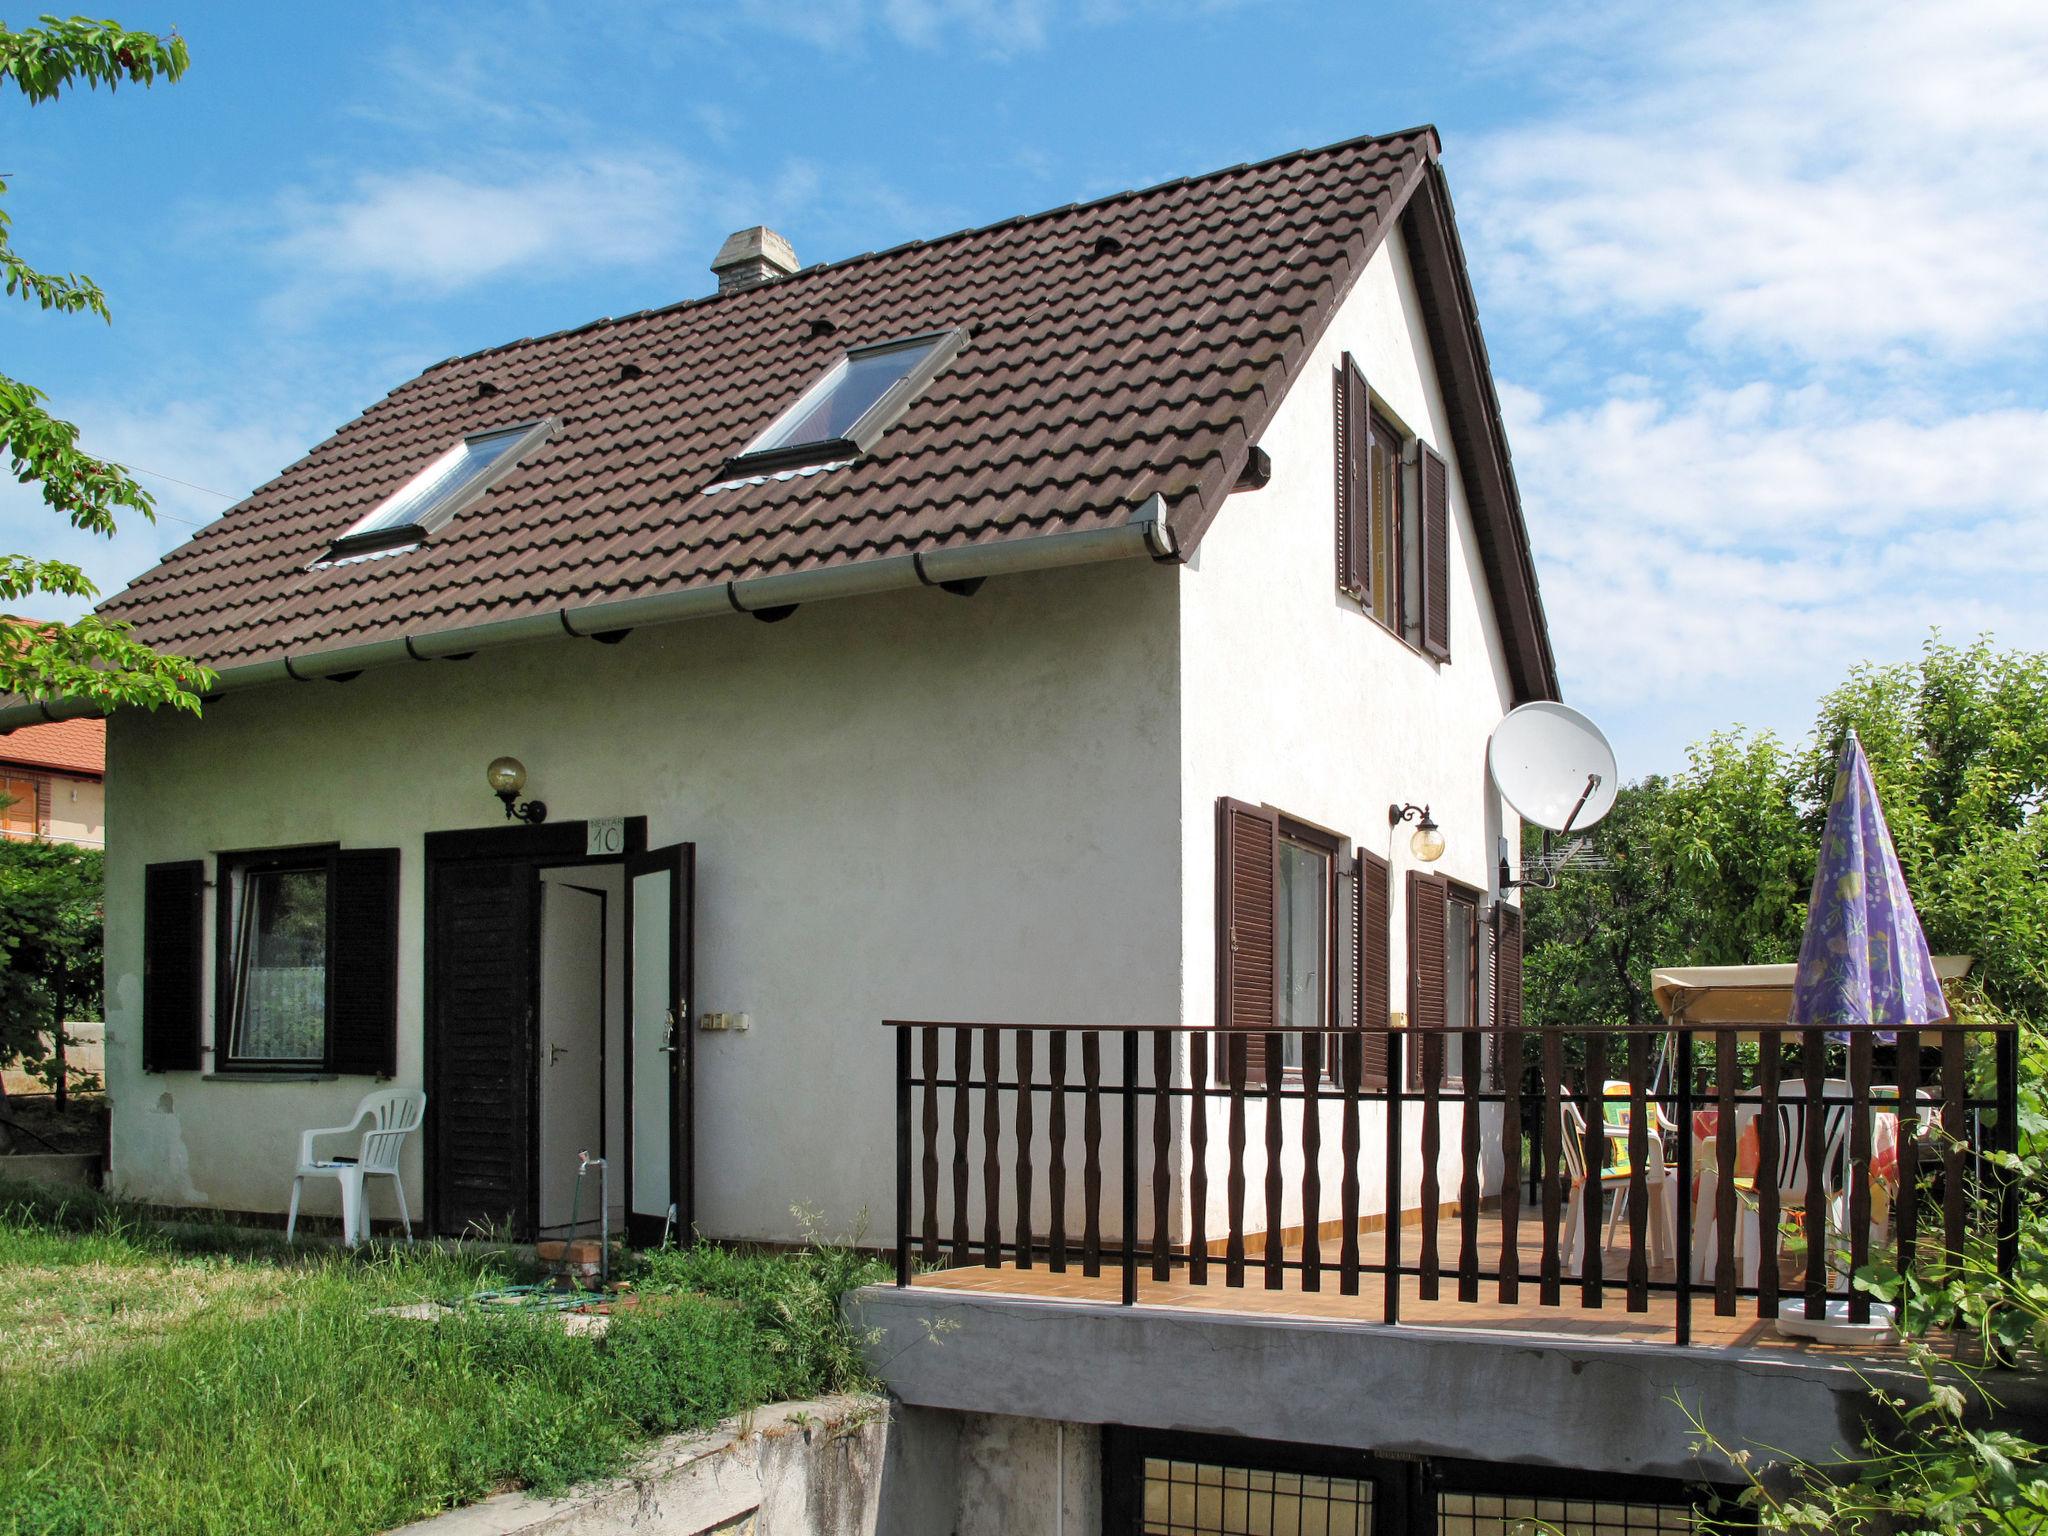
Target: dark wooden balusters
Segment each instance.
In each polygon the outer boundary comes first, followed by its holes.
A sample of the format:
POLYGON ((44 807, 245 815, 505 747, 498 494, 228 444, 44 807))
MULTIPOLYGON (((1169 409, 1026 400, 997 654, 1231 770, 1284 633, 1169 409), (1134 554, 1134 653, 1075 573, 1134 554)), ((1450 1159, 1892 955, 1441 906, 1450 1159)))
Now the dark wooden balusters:
MULTIPOLYGON (((1806 1104, 1803 1113, 1804 1217, 1807 1257, 1804 1289, 1806 1317, 1817 1320, 1825 1317, 1828 1285, 1827 1190, 1828 1127, 1831 1107, 1826 1104, 1826 1039, 1820 1030, 1807 1030, 1802 1033, 1802 1060, 1806 1104)), ((1764 1233, 1758 1258, 1763 1262, 1776 1262, 1778 1247, 1775 1233, 1764 1233)))
POLYGON ((1462 1303, 1479 1301, 1479 1259, 1481 1184, 1481 1113, 1479 1097, 1484 1081, 1486 1055, 1482 1038, 1474 1028, 1460 1030, 1462 1106, 1460 1148, 1458 1298, 1462 1303))
POLYGON ((1581 1306, 1597 1309, 1604 1305, 1604 1237, 1603 1197, 1606 1144, 1604 1109, 1604 1085, 1607 1069, 1607 1038, 1597 1032, 1586 1038, 1581 1114, 1584 1126, 1582 1153, 1587 1177, 1580 1194, 1581 1306))
POLYGON ((1560 1031, 1546 1027, 1541 1037, 1541 1193, 1542 1249, 1539 1278, 1539 1304, 1546 1306, 1560 1306, 1562 1269, 1560 1243, 1561 1209, 1569 1192, 1566 1186, 1567 1169, 1563 1149, 1563 1043, 1560 1031))
POLYGON ((1001 1114, 999 1090, 1002 1033, 993 1027, 983 1030, 984 1045, 983 1114, 983 1264, 989 1268, 1000 1268, 1002 1261, 1001 1216, 1001 1190, 999 1138, 1001 1114))
POLYGON ((1342 1099, 1340 1204, 1339 1293, 1353 1296, 1359 1293, 1360 1260, 1359 1233, 1361 1194, 1359 1163, 1362 1151, 1360 1135, 1363 1041, 1355 1032, 1343 1035, 1336 1044, 1342 1099))
POLYGON ((968 1150, 973 1030, 959 1027, 954 1032, 955 1040, 952 1103, 952 1138, 951 1183, 952 1206, 950 1266, 964 1267, 970 1258, 968 1179, 968 1150))
POLYGON ((1264 1286, 1271 1290, 1281 1289, 1284 1282, 1284 1209, 1283 1154, 1284 1109, 1283 1094, 1286 1075, 1284 1067, 1284 1036, 1276 1031, 1264 1034, 1265 1070, 1265 1136, 1266 1158, 1264 1185, 1265 1210, 1263 1252, 1264 1286))
POLYGON ((1034 1033, 1025 1028, 1015 1035, 1016 1105, 1014 1116, 1017 1174, 1016 1259, 1019 1269, 1033 1268, 1033 1146, 1034 1096, 1033 1075, 1034 1033))
POLYGON ((1171 1276, 1170 1219, 1172 1036, 1164 1031, 1153 1034, 1151 1121, 1152 1137, 1152 1234, 1150 1246, 1152 1278, 1165 1282, 1171 1276))
POLYGON ((1049 1039, 1048 1150, 1049 1243, 1048 1268, 1055 1273, 1064 1272, 1067 1266, 1067 1195, 1066 1172, 1068 1037, 1065 1032, 1054 1032, 1049 1039))
POLYGON ((1404 1089, 1408 1070, 1405 1060, 1407 1038, 1406 1031, 1390 1031, 1386 1037, 1387 1098, 1385 1108, 1385 1190, 1383 1210, 1383 1320, 1390 1325, 1399 1322, 1401 1304, 1403 1216, 1405 1205, 1403 1168, 1406 1133, 1404 1089))
POLYGON ((1227 1054, 1226 1073, 1229 1099, 1228 1120, 1227 1227, 1225 1262, 1226 1286, 1236 1288, 1244 1285, 1245 1244, 1244 1235, 1246 1114, 1245 1093, 1248 1064, 1248 1038, 1241 1032, 1230 1032, 1223 1043, 1227 1054))
MULTIPOLYGON (((1848 1216, 1849 1278, 1859 1272, 1869 1260, 1868 1244, 1871 1212, 1870 1169, 1873 1133, 1870 1090, 1872 1074, 1872 1041, 1869 1029, 1852 1030, 1848 1047, 1851 1114, 1849 1149, 1848 1216)), ((1870 1322, 1869 1294, 1851 1284, 1849 1306, 1851 1323, 1870 1322)))
POLYGON ((940 1076, 940 1045, 938 1028, 928 1027, 921 1030, 922 1101, 921 1114, 922 1144, 921 1175, 923 1202, 921 1256, 926 1264, 936 1264, 938 1257, 938 1127, 937 1086, 940 1076))
POLYGON ((897 1202, 895 1248, 896 1282, 899 1287, 910 1286, 913 1275, 910 1232, 912 1220, 911 1178, 912 1156, 912 1037, 908 1029, 893 1030, 897 1080, 897 1202))
MULTIPOLYGON (((1442 1031, 1428 1029, 1420 1031, 1420 1079, 1421 1099, 1420 1166, 1419 1299, 1431 1302, 1439 1295, 1439 1236, 1441 1128, 1439 1096, 1444 1064, 1444 1041, 1442 1031)), ((1394 1222, 1399 1205, 1390 1207, 1389 1220, 1394 1222)))
POLYGON ((1321 1112, 1320 1099, 1325 1036, 1306 1032, 1301 1036, 1302 1068, 1302 1228, 1301 1284, 1304 1291, 1321 1290, 1320 1203, 1321 1112))
POLYGON ((1095 1030, 1082 1033, 1081 1042, 1084 1096, 1083 1111, 1083 1148, 1084 1156, 1083 1189, 1084 1207, 1083 1274, 1092 1278, 1100 1274, 1101 1244, 1101 1085, 1100 1036, 1095 1030))
MULTIPOLYGON (((1759 1095, 1761 1100, 1757 1120, 1759 1152, 1754 1194, 1758 1205, 1757 1221, 1765 1252, 1775 1257, 1775 1235, 1780 1227, 1780 1189, 1784 1150, 1781 1144, 1781 1085, 1783 1033, 1775 1029, 1759 1032, 1759 1095)), ((1760 1318, 1776 1319, 1780 1288, 1779 1265, 1774 1261, 1757 1265, 1757 1314, 1760 1318)))
POLYGON ((1739 1129, 1736 1097, 1738 1069, 1735 1037, 1725 1030, 1715 1034, 1714 1092, 1716 1103, 1716 1159, 1714 1287, 1716 1316, 1735 1316, 1738 1281, 1735 1246, 1738 1206, 1735 1181, 1738 1168, 1739 1129))
POLYGON ((1499 1039, 1498 1053, 1504 1099, 1501 1112, 1502 1168, 1499 1202, 1501 1241, 1498 1265, 1498 1300, 1509 1304, 1519 1301, 1520 1265, 1521 1184, 1523 1179, 1521 1078, 1522 1074, 1522 1031, 1508 1028, 1499 1039))
POLYGON ((1629 1255, 1627 1269, 1626 1310, 1633 1313, 1647 1312, 1649 1304, 1648 1234, 1651 1216, 1648 1177, 1650 1124, 1650 1107, 1645 1095, 1650 1061, 1650 1038, 1638 1031, 1627 1038, 1628 1110, 1627 1147, 1629 1165, 1628 1200, 1629 1255))
POLYGON ((1188 1035, 1189 1080, 1191 1092, 1189 1103, 1191 1166, 1189 1178, 1189 1246, 1188 1269, 1190 1284, 1206 1285, 1208 1281, 1208 1261, 1206 1221, 1208 1194, 1207 1156, 1208 1146, 1207 1117, 1210 1041, 1207 1031, 1195 1030, 1188 1035))
POLYGON ((1139 1196, 1137 1117, 1139 1057, 1138 1033, 1128 1029, 1122 1031, 1121 1092, 1121 1200, 1120 1227, 1122 1305, 1135 1305, 1138 1289, 1137 1239, 1139 1196))

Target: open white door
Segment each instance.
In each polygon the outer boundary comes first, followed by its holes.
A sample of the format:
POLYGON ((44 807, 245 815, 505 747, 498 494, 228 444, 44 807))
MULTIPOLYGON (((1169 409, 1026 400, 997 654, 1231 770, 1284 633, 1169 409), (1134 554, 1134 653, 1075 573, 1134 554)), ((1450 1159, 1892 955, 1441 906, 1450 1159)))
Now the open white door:
POLYGON ((677 843, 626 858, 627 1060, 627 1150, 628 1230, 636 1244, 659 1242, 665 1233, 686 1242, 694 1229, 692 1133, 693 1039, 691 1016, 694 846, 677 843))

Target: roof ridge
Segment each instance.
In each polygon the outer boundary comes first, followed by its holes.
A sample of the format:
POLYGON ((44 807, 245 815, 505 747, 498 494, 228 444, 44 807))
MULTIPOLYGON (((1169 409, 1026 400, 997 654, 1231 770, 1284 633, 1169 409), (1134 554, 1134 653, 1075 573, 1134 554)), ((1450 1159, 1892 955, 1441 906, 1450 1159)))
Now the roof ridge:
POLYGON ((531 345, 563 339, 595 330, 670 314, 750 293, 782 290, 798 280, 837 271, 923 247, 936 247, 963 239, 1080 212, 1313 157, 1332 155, 1363 146, 1423 138, 1431 159, 1440 153, 1441 139, 1433 123, 1424 123, 1387 133, 1359 135, 1322 146, 1301 147, 1264 158, 1108 194, 977 225, 804 267, 773 282, 727 293, 718 291, 639 309, 617 317, 608 316, 450 356, 427 366, 413 379, 393 387, 393 394, 441 369, 531 345))

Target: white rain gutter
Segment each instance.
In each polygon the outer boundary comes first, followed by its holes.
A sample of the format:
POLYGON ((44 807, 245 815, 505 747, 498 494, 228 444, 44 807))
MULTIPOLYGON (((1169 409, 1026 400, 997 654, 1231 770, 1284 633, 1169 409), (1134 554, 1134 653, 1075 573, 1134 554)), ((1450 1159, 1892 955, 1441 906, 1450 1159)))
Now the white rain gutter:
MULTIPOLYGON (((1142 556, 1165 560, 1177 552, 1160 497, 1154 494, 1122 526, 1048 535, 720 583, 709 587, 566 607, 518 618, 300 654, 220 670, 210 696, 288 680, 345 679, 359 672, 403 662, 465 657, 477 651, 567 635, 585 637, 715 615, 757 611, 832 599, 1142 556)), ((0 730, 103 713, 86 699, 68 698, 50 702, 18 701, 0 706, 0 730)))

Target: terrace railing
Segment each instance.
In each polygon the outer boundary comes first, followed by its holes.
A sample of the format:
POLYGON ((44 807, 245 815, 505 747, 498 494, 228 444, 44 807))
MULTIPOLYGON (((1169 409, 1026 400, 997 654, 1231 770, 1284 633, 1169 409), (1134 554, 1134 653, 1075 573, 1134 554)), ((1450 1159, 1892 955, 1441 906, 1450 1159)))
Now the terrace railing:
POLYGON ((1869 1321, 1870 1297, 1850 1277, 1881 1255, 1906 1270, 1967 1250, 1991 1253, 2005 1273, 2015 1265, 2018 1191, 1991 1154, 2015 1148, 2017 1043, 2010 1030, 1955 1027, 1902 1033, 1896 1043, 1794 1030, 1343 1029, 1253 1033, 1210 1029, 888 1021, 897 1048, 897 1284, 932 1269, 972 1267, 1119 1282, 1126 1306, 1155 1286, 1286 1289, 1361 1297, 1362 1312, 1400 1323, 1405 1303, 1442 1323, 1443 1303, 1648 1311, 1671 1298, 1674 1341, 1691 1343, 1695 1307, 1772 1319, 1786 1297, 1803 1298, 1805 1316, 1869 1321), (1677 1195, 1673 1253, 1655 1259, 1656 1138, 1677 1195), (1782 1273, 1778 1235, 1798 1224, 1813 1240, 1791 1278, 1782 1273), (1578 1263, 1570 1252, 1575 1167, 1589 1171, 1578 1263), (1608 1245, 1601 1191, 1627 1202, 1616 1245, 1608 1245), (1736 1240, 1753 1216, 1761 1257, 1744 1264, 1736 1240), (1882 1129, 1894 1172, 1872 1168, 1882 1129), (1710 1235, 1696 1266, 1694 1228, 1710 1235))

